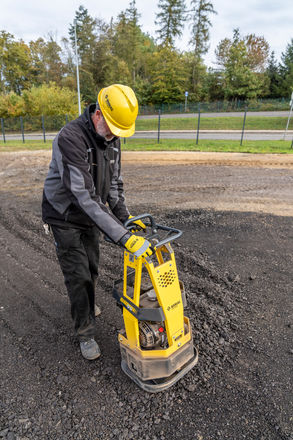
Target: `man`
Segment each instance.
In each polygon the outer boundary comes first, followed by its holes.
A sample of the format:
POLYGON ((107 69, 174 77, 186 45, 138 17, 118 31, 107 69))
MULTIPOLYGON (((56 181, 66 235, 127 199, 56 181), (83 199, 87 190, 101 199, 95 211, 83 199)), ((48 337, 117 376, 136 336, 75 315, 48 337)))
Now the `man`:
MULTIPOLYGON (((57 255, 63 274, 71 305, 71 312, 82 355, 90 361, 100 356, 100 349, 94 338, 95 332, 95 284, 98 274, 99 250, 99 239, 100 231, 107 236, 115 243, 123 246, 129 251, 138 256, 147 256, 152 254, 149 242, 142 237, 131 233, 122 225, 130 216, 125 203, 121 173, 121 163, 120 136, 127 137, 133 135, 138 111, 137 99, 132 89, 123 85, 115 84, 100 90, 97 104, 90 105, 80 117, 64 126, 53 141, 52 159, 44 186, 42 207, 43 221, 50 226, 54 235, 57 255)), ((144 226, 140 221, 140 227, 144 226)))

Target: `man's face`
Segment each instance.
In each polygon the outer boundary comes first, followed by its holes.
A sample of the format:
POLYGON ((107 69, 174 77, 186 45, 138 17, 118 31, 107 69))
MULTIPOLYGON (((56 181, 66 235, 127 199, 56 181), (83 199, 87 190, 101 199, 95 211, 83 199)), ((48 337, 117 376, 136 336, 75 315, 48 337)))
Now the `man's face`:
POLYGON ((105 119, 104 118, 101 112, 100 112, 99 116, 98 116, 95 128, 96 128, 96 132, 101 136, 105 138, 107 141, 111 141, 114 137, 113 133, 110 130, 105 119))

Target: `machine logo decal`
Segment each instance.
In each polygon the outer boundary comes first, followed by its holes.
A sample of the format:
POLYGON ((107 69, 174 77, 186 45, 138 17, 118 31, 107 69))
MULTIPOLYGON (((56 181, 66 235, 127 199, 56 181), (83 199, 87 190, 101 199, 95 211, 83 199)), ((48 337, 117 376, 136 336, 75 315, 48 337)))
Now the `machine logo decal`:
POLYGON ((180 304, 180 301, 179 300, 173 304, 172 305, 167 307, 167 311, 168 311, 172 310, 180 304))
POLYGON ((106 95, 105 98, 107 104, 111 111, 113 111, 113 109, 109 100, 108 95, 106 95))

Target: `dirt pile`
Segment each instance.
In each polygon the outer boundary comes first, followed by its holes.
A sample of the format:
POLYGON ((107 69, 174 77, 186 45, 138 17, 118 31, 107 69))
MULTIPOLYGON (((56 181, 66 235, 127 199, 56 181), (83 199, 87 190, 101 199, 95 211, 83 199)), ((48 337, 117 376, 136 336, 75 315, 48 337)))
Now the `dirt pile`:
MULTIPOLYGON (((38 397, 33 378, 29 375, 26 392, 30 389, 33 396, 31 407, 26 405, 26 399, 20 398, 19 391, 5 397, 2 409, 2 426, 10 432, 30 438, 92 438, 100 419, 100 438, 156 438, 163 439, 169 430, 159 428, 168 425, 175 402, 184 402, 190 393, 198 393, 200 387, 208 388, 210 377, 222 371, 226 362, 231 365, 237 353, 235 331, 237 327, 237 285, 210 265, 204 256, 196 251, 186 254, 182 246, 175 244, 180 279, 184 282, 187 294, 188 306, 186 313, 191 319, 195 342, 201 355, 198 366, 170 390, 158 395, 149 395, 137 388, 120 370, 120 356, 117 339, 117 332, 123 324, 121 313, 111 296, 112 283, 122 269, 122 253, 120 249, 101 242, 102 258, 97 299, 103 310, 102 316, 97 321, 98 332, 97 339, 102 343, 103 359, 94 363, 88 363, 80 359, 77 343, 74 339, 61 275, 57 266, 52 237, 44 235, 38 214, 28 210, 25 203, 19 201, 15 207, 1 206, 1 245, 4 252, 14 259, 17 269, 2 275, 2 282, 22 297, 19 304, 15 303, 16 310, 13 317, 3 311, 1 316, 5 331, 20 354, 19 362, 32 366, 36 373, 36 382, 44 388, 38 397), (51 303, 45 295, 41 304, 35 296, 36 287, 46 295, 60 296, 64 309, 61 313, 63 319, 59 321, 53 304, 44 308, 44 303, 51 303), (31 322, 20 319, 21 329, 14 321, 22 306, 31 309, 31 322), (35 280, 34 290, 31 284, 19 271, 29 272, 35 280), (48 412, 45 421, 42 415, 46 407, 48 412), (48 389, 47 380, 53 385, 48 389), (33 258, 27 259, 28 253, 33 258), (116 427, 123 425, 123 430, 116 427)), ((159 220, 165 224, 168 220, 161 216, 159 220)), ((10 384, 5 382, 5 389, 10 384)))
POLYGON ((293 410, 292 387, 293 320, 292 289, 293 243, 292 230, 292 198, 290 170, 279 170, 202 166, 175 166, 125 165, 124 174, 131 213, 152 212, 158 222, 183 229, 184 233, 174 248, 180 279, 184 282, 188 301, 187 316, 191 318, 195 343, 199 349, 199 364, 171 389, 157 395, 145 394, 121 372, 117 332, 122 326, 122 315, 111 294, 113 280, 121 275, 122 251, 102 241, 100 275, 97 300, 103 312, 97 319, 97 337, 103 354, 97 362, 87 362, 81 356, 73 332, 67 295, 57 261, 52 237, 44 235, 40 218, 41 186, 47 170, 43 163, 15 160, 10 163, 10 155, 1 170, 0 215, 0 325, 1 343, 0 438, 12 440, 130 439, 167 440, 293 440, 292 414, 293 410), (284 217, 258 213, 262 210, 266 212, 284 213, 284 217))

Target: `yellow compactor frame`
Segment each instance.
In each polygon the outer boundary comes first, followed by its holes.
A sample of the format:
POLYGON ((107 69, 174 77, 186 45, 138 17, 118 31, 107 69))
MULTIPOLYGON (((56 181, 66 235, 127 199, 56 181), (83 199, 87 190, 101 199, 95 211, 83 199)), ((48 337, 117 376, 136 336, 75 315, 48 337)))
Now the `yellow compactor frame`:
POLYGON ((124 372, 142 388, 151 392, 157 392, 169 387, 187 373, 197 362, 198 358, 197 351, 193 346, 192 333, 189 320, 184 314, 185 296, 183 284, 179 281, 174 252, 169 242, 160 246, 156 246, 154 256, 145 258, 137 257, 127 251, 124 252, 124 269, 121 293, 114 287, 114 296, 123 308, 123 314, 125 330, 118 335, 122 358, 121 366, 124 372), (140 343, 140 330, 139 325, 140 321, 160 322, 167 337, 167 343, 162 347, 156 347, 152 349, 144 349, 140 343), (158 303, 158 308, 150 309, 141 307, 142 285, 142 276, 144 277, 148 275, 158 303), (129 287, 129 273, 132 277, 132 287, 129 287))

